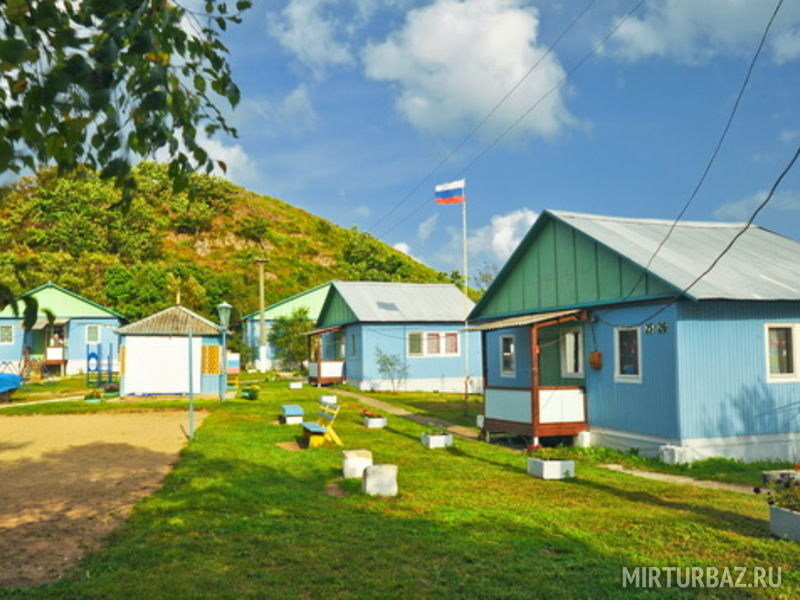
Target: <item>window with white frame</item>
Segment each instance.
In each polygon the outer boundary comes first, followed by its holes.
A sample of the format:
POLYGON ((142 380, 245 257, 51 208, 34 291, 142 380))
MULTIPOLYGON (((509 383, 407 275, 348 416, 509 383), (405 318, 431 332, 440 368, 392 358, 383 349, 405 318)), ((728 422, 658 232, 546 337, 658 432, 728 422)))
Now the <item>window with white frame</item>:
POLYGON ((100 326, 95 324, 93 325, 91 324, 86 326, 86 343, 93 344, 100 343, 101 338, 100 335, 100 326))
POLYGON ((460 341, 458 332, 408 332, 407 356, 412 357, 445 356, 454 356, 459 354, 460 341))
POLYGON ((501 375, 505 377, 514 377, 516 373, 516 356, 515 352, 516 348, 515 335, 504 335, 500 337, 500 349, 501 371, 501 375))
POLYGON ((563 333, 560 340, 561 358, 561 374, 563 378, 583 378, 583 333, 581 328, 575 328, 563 333))
POLYGON ((13 326, 9 325, 2 325, 0 328, 0 345, 8 345, 13 344, 14 338, 13 326))
POLYGON ((770 323, 765 325, 766 333, 767 380, 772 382, 781 381, 797 381, 800 377, 800 372, 798 368, 798 335, 800 335, 800 323, 770 323))
POLYGON ((625 382, 638 383, 642 381, 641 352, 641 329, 638 327, 620 327, 615 329, 615 379, 620 382, 625 382))

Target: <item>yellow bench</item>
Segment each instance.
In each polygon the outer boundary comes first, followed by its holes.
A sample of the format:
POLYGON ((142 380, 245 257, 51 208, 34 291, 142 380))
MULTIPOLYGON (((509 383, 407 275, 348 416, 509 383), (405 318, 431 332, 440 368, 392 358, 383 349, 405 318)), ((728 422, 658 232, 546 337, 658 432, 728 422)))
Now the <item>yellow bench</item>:
POLYGON ((303 422, 302 425, 304 436, 310 448, 321 446, 327 441, 331 441, 337 445, 342 446, 343 442, 333 428, 333 424, 339 412, 340 408, 339 404, 320 403, 320 408, 318 413, 318 418, 316 422, 303 422))

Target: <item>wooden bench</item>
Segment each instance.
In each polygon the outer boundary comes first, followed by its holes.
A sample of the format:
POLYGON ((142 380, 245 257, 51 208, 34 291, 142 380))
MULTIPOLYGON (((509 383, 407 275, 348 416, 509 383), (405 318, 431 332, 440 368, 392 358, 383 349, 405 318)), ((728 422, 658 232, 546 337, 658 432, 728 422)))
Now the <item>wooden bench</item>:
POLYGON ((339 412, 340 408, 339 404, 330 404, 321 402, 319 407, 318 418, 316 422, 302 422, 303 434, 310 448, 321 446, 327 441, 330 441, 342 447, 343 443, 333 428, 333 424, 339 412))

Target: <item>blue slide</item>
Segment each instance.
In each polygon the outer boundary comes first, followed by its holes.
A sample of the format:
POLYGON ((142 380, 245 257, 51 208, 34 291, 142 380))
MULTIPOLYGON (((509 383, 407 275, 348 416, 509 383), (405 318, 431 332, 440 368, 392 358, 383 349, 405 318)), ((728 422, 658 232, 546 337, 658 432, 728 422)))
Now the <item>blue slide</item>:
POLYGON ((0 373, 0 393, 10 392, 18 388, 22 385, 22 378, 18 375, 14 374, 10 374, 0 373))

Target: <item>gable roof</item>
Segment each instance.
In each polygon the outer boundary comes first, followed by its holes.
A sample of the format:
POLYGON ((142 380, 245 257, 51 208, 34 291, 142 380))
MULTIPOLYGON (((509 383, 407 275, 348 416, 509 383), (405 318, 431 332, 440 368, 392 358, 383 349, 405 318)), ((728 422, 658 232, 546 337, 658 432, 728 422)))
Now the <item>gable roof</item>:
MULTIPOLYGON (((332 282, 329 281, 306 290, 294 295, 281 300, 265 308, 265 319, 270 320, 291 315, 292 312, 298 308, 309 308, 309 318, 313 321, 317 320, 324 304, 329 288, 332 282)), ((260 315, 260 311, 255 311, 242 318, 246 319, 258 319, 260 315)))
MULTIPOLYGON (((695 284, 686 294, 690 299, 774 300, 800 300, 800 243, 752 224, 711 271, 695 284)), ((708 268, 735 236, 747 224, 736 222, 687 222, 678 223, 650 266, 649 271, 681 291, 708 268)), ((555 217, 624 256, 643 268, 673 224, 673 220, 617 218, 560 211, 547 211, 555 217)))
POLYGON ((220 329, 218 325, 182 306, 178 305, 168 308, 118 329, 117 333, 124 335, 157 335, 188 336, 190 327, 193 335, 220 335, 220 329))
POLYGON ((351 322, 462 322, 474 305, 454 284, 429 284, 386 282, 353 282, 333 281, 318 322, 321 325, 336 325, 351 322), (343 304, 340 310, 336 310, 336 302, 343 304))
MULTIPOLYGON (((124 320, 124 316, 112 310, 52 282, 47 282, 22 294, 21 297, 35 297, 39 304, 41 316, 45 314, 40 309, 49 309, 58 317, 113 317, 124 320)), ((0 317, 15 317, 10 306, 6 306, 0 313, 0 317)))
MULTIPOLYGON (((726 222, 679 222, 642 277, 648 261, 673 224, 673 220, 623 218, 550 210, 542 213, 518 246, 471 314, 472 318, 489 317, 485 310, 501 292, 514 293, 503 289, 530 251, 553 224, 576 236, 571 252, 575 253, 572 273, 580 285, 586 275, 578 267, 581 249, 598 248, 592 267, 597 268, 598 286, 603 284, 599 252, 620 261, 618 272, 620 281, 627 278, 628 284, 620 285, 621 293, 595 298, 593 302, 577 300, 573 302, 554 301, 544 306, 531 306, 529 312, 640 300, 647 297, 673 297, 679 293, 692 300, 800 300, 800 243, 752 224, 713 269, 687 292, 682 291, 710 265, 745 224, 726 222), (629 290, 640 281, 635 295, 629 290)), ((551 242, 558 266, 559 252, 565 247, 551 242)))

